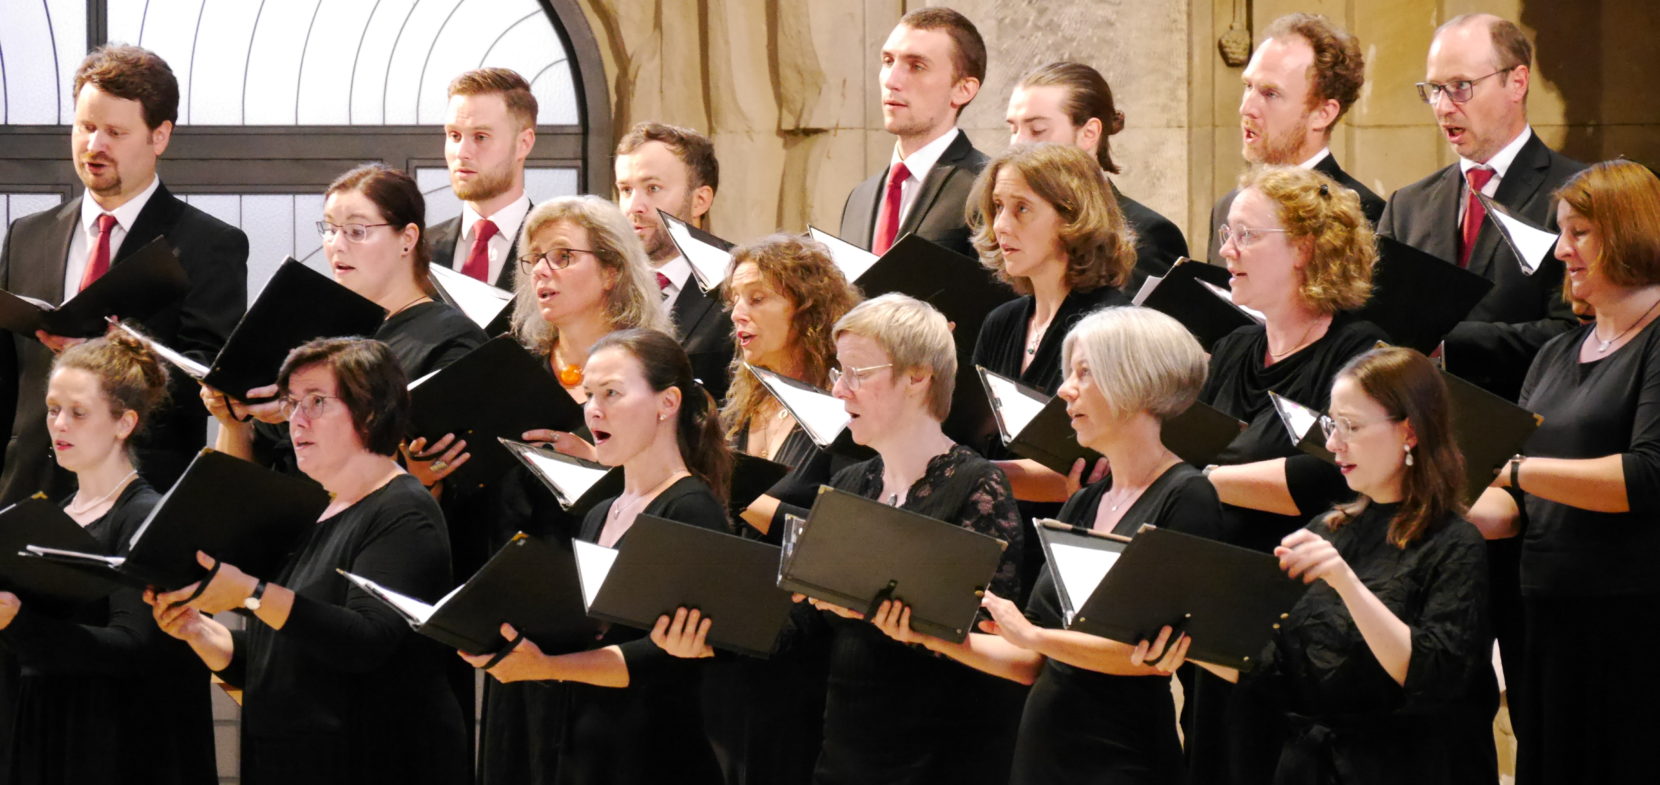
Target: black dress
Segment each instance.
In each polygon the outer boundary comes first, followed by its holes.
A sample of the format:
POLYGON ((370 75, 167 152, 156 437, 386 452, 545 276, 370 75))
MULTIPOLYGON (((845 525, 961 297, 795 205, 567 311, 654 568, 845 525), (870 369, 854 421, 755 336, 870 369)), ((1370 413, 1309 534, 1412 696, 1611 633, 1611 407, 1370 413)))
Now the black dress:
MULTIPOLYGON (((1104 307, 1130 305, 1130 299, 1120 290, 1104 286, 1085 291, 1071 291, 1063 300, 1025 369, 1020 368, 1027 346, 1028 328, 1035 303, 1033 295, 1022 296, 998 306, 987 317, 978 336, 972 363, 1052 395, 1056 394, 1067 373, 1062 366, 1062 349, 1065 337, 1075 324, 1090 313, 1104 307)), ((1030 591, 1043 564, 1043 554, 1031 525, 1032 519, 1053 518, 1061 506, 1057 503, 1017 501, 1024 536, 1020 559, 1021 585, 1030 591)), ((993 460, 1015 459, 994 431, 984 445, 973 445, 985 456, 993 460)), ((1022 595, 1008 598, 1022 605, 1028 597, 1022 595)))
MULTIPOLYGON (((14 712, 13 758, 0 771, 15 785, 58 783, 109 783, 113 785, 175 785, 217 783, 208 673, 186 644, 162 634, 136 589, 123 588, 106 598, 60 616, 24 604, 10 626, 0 632, 0 645, 16 653, 23 667, 18 704, 4 708, 14 712)), ((121 493, 108 513, 84 527, 110 554, 123 555, 132 535, 160 498, 143 479, 134 479, 121 493)))
MULTIPOLYGON (((1007 782, 1014 738, 1025 690, 1020 685, 980 672, 920 648, 896 643, 866 621, 829 616, 831 643, 823 748, 813 778, 820 785, 1003 785, 1007 782)), ((1018 597, 1020 586, 1015 560, 1022 534, 1006 479, 994 465, 959 444, 931 460, 923 477, 909 489, 903 508, 1005 540, 1009 545, 989 586, 999 596, 1018 597)), ((840 471, 831 484, 836 488, 874 499, 882 489, 882 459, 877 457, 840 471)))
MULTIPOLYGON (((1582 363, 1577 354, 1594 329, 1585 325, 1549 341, 1540 351, 1527 376, 1519 403, 1545 419, 1523 450, 1527 455, 1571 459, 1620 455, 1629 506, 1628 513, 1597 513, 1523 494, 1524 528, 1520 578, 1526 627, 1523 655, 1523 689, 1510 692, 1529 703, 1518 726, 1517 783, 1652 781, 1652 740, 1660 735, 1660 720, 1652 708, 1660 702, 1660 685, 1646 665, 1647 654, 1660 644, 1660 576, 1653 559, 1660 547, 1660 328, 1651 322, 1624 345, 1598 360, 1582 363), (1618 654, 1593 663, 1585 661, 1585 645, 1603 630, 1617 631, 1618 654)), ((1522 488, 1528 488, 1524 466, 1522 488)))
POLYGON ((1340 596, 1326 581, 1315 581, 1278 629, 1257 670, 1242 676, 1241 690, 1261 694, 1287 715, 1291 731, 1280 752, 1273 782, 1282 785, 1367 785, 1492 783, 1498 780, 1489 724, 1497 703, 1487 632, 1485 545, 1478 529, 1454 515, 1437 522, 1404 550, 1387 542, 1387 530, 1400 505, 1372 504, 1353 520, 1332 532, 1323 514, 1306 528, 1331 541, 1359 579, 1410 630, 1411 653, 1404 685, 1396 683, 1376 660, 1340 596), (1472 727, 1485 732, 1485 746, 1469 735, 1472 727))
POLYGON ((336 570, 342 568, 424 601, 434 602, 451 587, 450 559, 442 517, 434 500, 413 476, 399 475, 342 512, 318 522, 280 573, 270 580, 296 593, 290 616, 280 631, 252 619, 247 630, 234 633, 234 661, 220 674, 227 683, 244 687, 242 722, 242 782, 250 784, 399 782, 450 785, 467 780, 470 768, 459 708, 445 680, 444 665, 454 654, 435 642, 414 633, 399 614, 347 582, 336 570))
MULTIPOLYGON (((1181 779, 1182 756, 1169 677, 1114 675, 1092 671, 1048 658, 1029 692, 1016 743, 1011 785, 1106 782, 1141 785, 1172 785, 1181 779)), ((1143 523, 1216 539, 1222 531, 1221 507, 1214 489, 1195 467, 1179 463, 1162 473, 1123 514, 1113 533, 1131 537, 1143 523)), ((1025 612, 1034 624, 1047 629, 1064 629, 1064 613, 1051 570, 1043 568, 1025 612)), ((1093 526, 1101 499, 1111 488, 1111 477, 1081 489, 1061 509, 1058 520, 1086 527, 1093 526)))
MULTIPOLYGON (((647 631, 612 624, 593 641, 592 650, 617 645, 627 663, 629 683, 624 689, 568 682, 567 716, 562 723, 566 736, 559 755, 557 782, 563 785, 642 785, 671 782, 692 785, 716 785, 723 780, 704 731, 699 703, 701 661, 675 658, 650 641, 647 631)), ((685 476, 658 495, 639 513, 722 531, 728 530, 726 509, 701 479, 685 476)), ((598 503, 585 517, 580 539, 597 542, 615 498, 598 503)))
MULTIPOLYGON (((1386 335, 1373 324, 1339 312, 1319 340, 1266 367, 1267 338, 1264 326, 1242 327, 1213 345, 1209 371, 1199 399, 1248 424, 1246 428, 1217 459, 1217 464, 1232 465, 1285 457, 1288 488, 1299 509, 1313 513, 1352 495, 1336 467, 1300 451, 1292 441, 1267 394, 1270 390, 1306 406, 1325 411, 1335 373, 1349 360, 1375 346, 1386 335)), ((1249 695, 1236 696, 1232 685, 1190 665, 1181 672, 1188 697, 1183 709, 1189 784, 1198 785, 1254 785, 1268 781, 1284 732, 1278 714, 1249 695)), ((1306 516, 1286 516, 1224 504, 1224 541, 1270 553, 1284 536, 1301 527, 1306 516)))

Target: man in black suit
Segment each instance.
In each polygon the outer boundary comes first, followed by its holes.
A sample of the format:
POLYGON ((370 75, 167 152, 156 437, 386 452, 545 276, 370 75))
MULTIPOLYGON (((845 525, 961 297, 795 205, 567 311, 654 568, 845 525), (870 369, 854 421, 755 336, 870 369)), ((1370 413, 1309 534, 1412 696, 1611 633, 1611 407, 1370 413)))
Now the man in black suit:
MULTIPOLYGON (((204 363, 212 360, 246 309, 246 234, 177 199, 160 182, 155 165, 167 147, 177 114, 178 88, 172 71, 160 57, 137 47, 111 45, 91 52, 75 73, 76 116, 72 130, 73 165, 85 188, 81 198, 13 222, 0 253, 0 288, 55 303, 64 302, 112 265, 117 265, 153 239, 163 236, 175 250, 190 281, 190 290, 180 301, 142 320, 141 327, 158 341, 204 363)), ((73 477, 57 468, 45 423, 44 394, 54 354, 81 340, 39 333, 33 338, 15 335, 0 343, 0 366, 15 383, 13 418, 0 485, 0 504, 10 504, 41 490, 58 499, 73 490, 73 477)), ((155 488, 167 490, 205 441, 206 414, 199 401, 196 384, 174 373, 171 405, 158 412, 137 447, 140 471, 155 488)))
POLYGON ((1536 272, 1527 274, 1471 194, 1467 183, 1477 183, 1480 190, 1525 220, 1555 229, 1550 194, 1584 166, 1549 149, 1529 127, 1525 102, 1531 79, 1532 46, 1515 24, 1489 15, 1464 15, 1448 21, 1435 34, 1428 57, 1425 82, 1418 86, 1459 161, 1393 193, 1378 228, 1381 233, 1493 280, 1495 287, 1445 339, 1445 358, 1448 370, 1514 401, 1535 353, 1546 341, 1574 324, 1572 312, 1561 296, 1564 265, 1552 256, 1539 260, 1536 272))
POLYGON ((984 42, 971 22, 951 8, 923 8, 904 15, 882 47, 880 83, 885 130, 897 137, 889 167, 854 188, 844 206, 839 237, 881 255, 899 238, 912 232, 975 259, 964 213, 973 182, 988 160, 955 125, 961 110, 977 95, 985 75, 987 59, 984 42))
MULTIPOLYGON (((1334 126, 1358 98, 1364 82, 1364 58, 1357 39, 1322 16, 1296 12, 1273 21, 1264 32, 1264 37, 1243 73, 1244 91, 1240 106, 1243 157, 1249 164, 1300 166, 1317 170, 1358 194, 1364 214, 1375 226, 1384 210, 1384 200, 1343 170, 1328 147, 1334 126)), ((1221 264, 1218 229, 1225 224, 1238 189, 1229 190, 1213 207, 1207 261, 1221 264)))
POLYGON ((692 129, 644 121, 632 127, 617 145, 615 171, 618 203, 641 240, 665 300, 672 302, 671 314, 696 376, 718 401, 723 399, 730 379, 733 344, 731 320, 716 291, 702 292, 687 261, 680 255, 658 213, 659 209, 690 225, 703 227, 718 188, 719 168, 712 141, 692 129))
POLYGON ((524 190, 524 162, 534 146, 538 104, 527 82, 516 72, 503 68, 483 68, 461 74, 448 85, 449 104, 445 124, 445 157, 454 194, 463 201, 463 214, 427 228, 432 260, 507 291, 513 290, 520 227, 533 205, 524 190))

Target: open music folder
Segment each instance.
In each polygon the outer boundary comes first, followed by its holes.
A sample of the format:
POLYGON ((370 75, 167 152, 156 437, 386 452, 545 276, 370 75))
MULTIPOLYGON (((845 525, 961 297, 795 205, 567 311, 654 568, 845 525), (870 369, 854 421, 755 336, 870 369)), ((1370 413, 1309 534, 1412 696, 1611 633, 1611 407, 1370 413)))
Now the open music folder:
MULTIPOLYGON (((510 329, 509 318, 514 297, 513 293, 475 279, 444 264, 432 264, 429 268, 429 279, 441 300, 459 309, 490 336, 500 335, 510 329)), ((517 260, 509 260, 508 264, 517 264, 517 260)))
POLYGON ((604 499, 620 495, 623 488, 622 470, 559 453, 555 450, 501 437, 498 442, 553 494, 562 508, 576 515, 581 515, 604 499))
POLYGON ((967 637, 1007 542, 953 524, 824 486, 806 520, 785 528, 783 553, 777 573, 777 587, 869 614, 884 599, 898 599, 911 607, 912 629, 959 643, 967 637))
POLYGON ((853 442, 847 428, 851 420, 842 401, 828 392, 769 370, 745 363, 745 367, 790 414, 819 448, 849 455, 859 455, 865 449, 853 442))
POLYGON ((81 605, 103 597, 124 584, 102 569, 69 569, 24 554, 30 545, 103 555, 102 545, 57 505, 38 495, 0 510, 0 589, 17 594, 25 604, 46 609, 49 614, 62 615, 81 605))
POLYGON ((792 610, 791 595, 775 586, 779 547, 650 515, 638 515, 616 549, 578 540, 572 542, 582 589, 582 596, 591 617, 649 631, 661 615, 672 615, 678 607, 695 608, 712 621, 707 641, 712 646, 762 658, 771 655, 792 610))
POLYGON ((551 542, 519 532, 472 576, 436 602, 427 603, 345 570, 339 571, 347 580, 398 612, 416 632, 471 655, 495 653, 507 642, 498 631, 505 622, 548 654, 582 650, 592 641, 599 625, 586 614, 575 559, 568 542, 551 542))
POLYGON ((1061 594, 1068 628, 1132 645, 1155 638, 1165 624, 1191 637, 1189 659, 1245 670, 1253 668, 1278 624, 1309 587, 1284 575, 1275 557, 1222 542, 1146 525, 1127 543, 1121 538, 1054 521, 1040 521, 1036 528, 1061 594))
POLYGON ((1354 314, 1380 327, 1394 344, 1413 348, 1427 355, 1433 352, 1446 336, 1493 289, 1494 283, 1484 277, 1388 237, 1378 238, 1379 257, 1373 271, 1372 297, 1354 314))
MULTIPOLYGON (((189 290, 189 279, 166 237, 157 237, 129 256, 111 265, 104 275, 60 305, 0 290, 0 327, 31 338, 37 330, 64 337, 92 338, 101 335, 107 330, 107 317, 142 320, 179 301, 189 290)), ((22 259, 12 259, 13 264, 22 264, 22 259)))
POLYGON ((206 448, 195 457, 176 484, 166 492, 132 537, 125 557, 29 544, 24 552, 43 559, 99 569, 131 585, 171 591, 199 580, 209 572, 197 563, 197 550, 236 566, 249 575, 272 578, 282 569, 294 545, 313 527, 329 502, 329 493, 308 478, 285 475, 206 448))
POLYGON ((660 209, 658 213, 671 240, 690 266, 700 289, 706 292, 721 285, 724 281, 731 263, 731 250, 735 245, 689 224, 660 209))
POLYGON ((487 341, 453 363, 411 383, 411 436, 425 437, 429 446, 448 433, 466 441, 471 458, 447 478, 457 488, 480 488, 497 480, 513 465, 513 459, 498 439, 517 439, 531 429, 577 430, 583 423, 582 407, 565 391, 545 365, 545 361, 529 353, 511 335, 502 335, 487 341))
POLYGON ((1159 280, 1149 279, 1133 301, 1134 304, 1154 309, 1173 317, 1189 330, 1207 352, 1223 337, 1238 329, 1259 322, 1251 314, 1234 303, 1228 290, 1230 276, 1226 268, 1194 261, 1183 257, 1159 280))
POLYGON ((1490 197, 1477 191, 1477 195, 1501 236, 1515 254, 1520 267, 1525 274, 1532 275, 1541 263, 1553 255, 1560 234, 1538 226, 1516 215, 1506 207, 1490 197))

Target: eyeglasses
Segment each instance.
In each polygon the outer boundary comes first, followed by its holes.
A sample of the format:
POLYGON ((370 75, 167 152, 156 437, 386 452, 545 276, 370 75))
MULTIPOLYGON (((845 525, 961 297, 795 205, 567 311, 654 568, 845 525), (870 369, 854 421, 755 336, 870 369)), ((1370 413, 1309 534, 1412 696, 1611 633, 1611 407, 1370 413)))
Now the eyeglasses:
POLYGON ((1456 103, 1463 104, 1472 98, 1475 84, 1490 77, 1510 71, 1519 66, 1512 66, 1473 79, 1452 81, 1448 83, 1418 82, 1415 86, 1422 101, 1433 106, 1443 95, 1456 103))
POLYGON ((1356 425, 1352 420, 1345 417, 1333 417, 1329 415, 1322 415, 1319 420, 1321 430, 1327 440, 1335 436, 1341 441, 1348 441, 1357 431, 1382 422, 1398 422, 1399 418, 1387 417, 1356 425))
POLYGON ((1255 243, 1264 233, 1288 233, 1289 230, 1281 229, 1257 228, 1241 227, 1236 230, 1224 223, 1217 231, 1220 245, 1226 245, 1232 238, 1237 248, 1245 248, 1255 243))
POLYGON ((366 225, 362 224, 356 224, 336 225, 326 221, 318 221, 314 224, 320 236, 324 242, 331 242, 338 236, 342 235, 348 240, 354 243, 364 242, 368 238, 369 229, 392 225, 388 223, 366 225))
POLYGON ((831 368, 828 373, 829 382, 832 389, 840 381, 845 380, 847 389, 851 391, 859 390, 861 379, 869 373, 885 368, 892 368, 894 363, 885 363, 883 364, 850 368, 845 371, 839 368, 831 368))
POLYGON ((340 400, 339 396, 328 396, 316 393, 312 393, 297 399, 292 397, 284 397, 278 400, 280 414, 285 419, 291 419, 296 412, 303 412, 308 419, 315 419, 324 415, 328 408, 327 403, 331 400, 340 400))
POLYGON ((567 268, 576 261, 576 254, 588 254, 597 258, 599 254, 593 250, 560 247, 556 247, 540 254, 534 254, 520 257, 518 261, 521 271, 528 275, 533 273, 536 266, 545 261, 552 270, 561 270, 567 268))

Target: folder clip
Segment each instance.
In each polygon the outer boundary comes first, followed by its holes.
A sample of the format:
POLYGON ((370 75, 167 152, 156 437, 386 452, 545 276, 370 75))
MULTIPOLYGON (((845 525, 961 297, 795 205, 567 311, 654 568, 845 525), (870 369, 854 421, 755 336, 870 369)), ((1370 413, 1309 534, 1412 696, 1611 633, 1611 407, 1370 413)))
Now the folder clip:
POLYGON ((885 587, 875 594, 864 615, 867 620, 872 619, 876 614, 882 602, 892 599, 897 585, 897 581, 890 579, 885 587))

